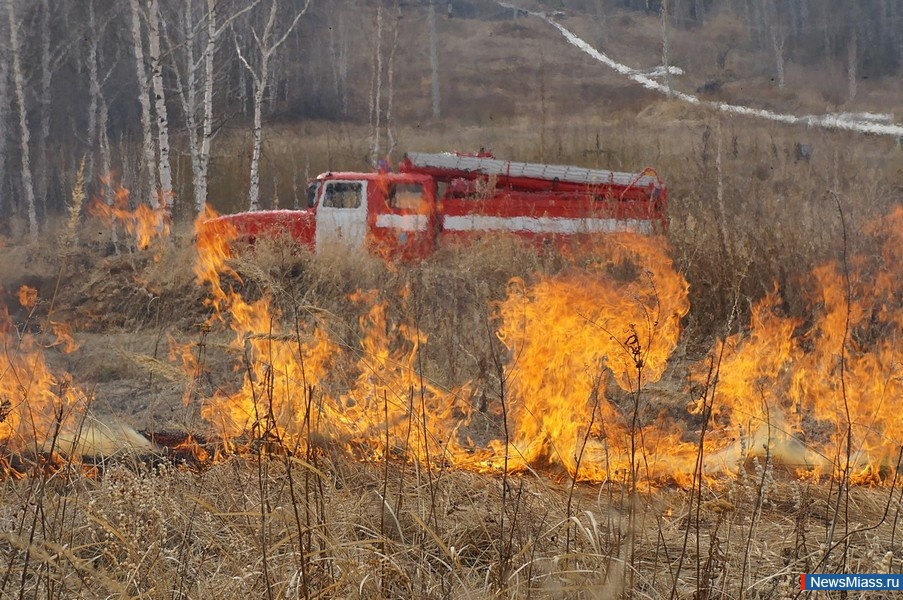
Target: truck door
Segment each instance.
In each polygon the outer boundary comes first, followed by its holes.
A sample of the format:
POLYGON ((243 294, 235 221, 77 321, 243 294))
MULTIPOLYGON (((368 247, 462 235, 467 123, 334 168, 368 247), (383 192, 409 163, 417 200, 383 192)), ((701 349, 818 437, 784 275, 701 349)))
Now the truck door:
POLYGON ((385 185, 383 201, 378 207, 373 230, 373 245, 377 252, 384 255, 407 259, 422 258, 429 254, 433 249, 437 232, 435 226, 436 219, 433 187, 430 180, 410 180, 398 179, 385 185))
POLYGON ((318 252, 329 246, 337 246, 352 250, 364 250, 367 231, 367 182, 363 180, 350 181, 330 180, 325 182, 316 219, 316 248, 318 252))

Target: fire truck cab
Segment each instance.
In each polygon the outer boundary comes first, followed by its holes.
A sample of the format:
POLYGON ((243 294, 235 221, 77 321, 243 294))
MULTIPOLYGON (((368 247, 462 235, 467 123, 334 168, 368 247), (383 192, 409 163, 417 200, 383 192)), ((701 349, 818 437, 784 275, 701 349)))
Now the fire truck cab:
POLYGON ((313 244, 303 239, 298 239, 319 252, 331 246, 356 251, 369 251, 384 255, 409 257, 426 255, 435 247, 438 221, 435 180, 429 176, 413 173, 359 173, 343 172, 321 174, 310 187, 308 197, 308 211, 315 213, 313 244))

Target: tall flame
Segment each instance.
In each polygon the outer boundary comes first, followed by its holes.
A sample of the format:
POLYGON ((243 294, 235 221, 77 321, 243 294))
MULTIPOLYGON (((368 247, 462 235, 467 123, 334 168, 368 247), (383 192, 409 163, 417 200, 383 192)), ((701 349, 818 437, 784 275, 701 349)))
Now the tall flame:
POLYGON ((636 473, 637 457, 655 449, 637 445, 637 440, 656 437, 642 434, 647 419, 643 388, 661 377, 678 340, 681 319, 689 310, 687 283, 677 274, 662 242, 625 234, 596 249, 593 263, 562 276, 545 276, 528 288, 519 279, 511 283, 507 299, 500 306, 501 325, 498 335, 510 350, 510 363, 506 371, 511 433, 507 449, 500 441, 493 445, 497 455, 507 452, 510 468, 522 468, 529 464, 546 463, 562 467, 572 476, 595 481, 636 473), (630 398, 618 403, 609 398, 609 378, 630 398))
MULTIPOLYGON (((44 452, 59 448, 60 439, 76 432, 87 401, 86 395, 73 385, 69 377, 55 375, 45 362, 44 347, 60 344, 65 352, 75 346, 64 327, 57 327, 57 336, 30 333, 29 328, 17 329, 5 305, 0 304, 0 351, 3 357, 0 361, 0 442, 5 448, 16 451, 44 452)), ((18 295, 27 308, 39 302, 36 290, 22 286, 18 295)))
POLYGON ((755 305, 748 330, 729 337, 713 354, 722 357, 713 408, 712 468, 732 467, 728 464, 743 459, 737 447, 754 443, 782 455, 781 460, 804 469, 850 476, 853 481, 876 480, 894 466, 903 437, 903 414, 895 404, 903 395, 903 268, 903 208, 897 207, 874 233, 884 239, 881 253, 854 256, 849 259, 819 266, 812 272, 807 321, 780 315, 780 296, 776 290, 755 305))

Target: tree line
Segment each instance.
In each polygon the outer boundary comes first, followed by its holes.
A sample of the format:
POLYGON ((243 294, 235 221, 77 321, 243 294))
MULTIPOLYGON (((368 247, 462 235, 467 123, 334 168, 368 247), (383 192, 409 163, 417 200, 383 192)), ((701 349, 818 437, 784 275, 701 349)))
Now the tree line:
POLYGON ((115 180, 127 182, 131 204, 146 203, 168 215, 179 205, 196 213, 204 209, 211 176, 211 156, 220 132, 231 127, 248 131, 250 161, 246 207, 259 207, 261 152, 267 116, 343 119, 371 111, 371 121, 388 112, 386 98, 373 98, 384 91, 369 89, 368 80, 390 77, 391 64, 353 88, 348 81, 375 50, 383 63, 391 59, 391 43, 404 3, 394 0, 375 3, 359 0, 8 0, 0 1, 0 132, 0 233, 9 234, 18 227, 35 237, 49 215, 65 212, 75 173, 84 172, 86 195, 114 203, 115 180), (373 42, 374 29, 383 40, 373 42), (370 28, 361 33, 361 22, 370 28))

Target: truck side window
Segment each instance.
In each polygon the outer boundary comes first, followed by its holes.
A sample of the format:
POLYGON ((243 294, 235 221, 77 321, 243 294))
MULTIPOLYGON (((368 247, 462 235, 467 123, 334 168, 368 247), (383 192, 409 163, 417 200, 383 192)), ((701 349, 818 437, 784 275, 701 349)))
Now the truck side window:
POLYGON ((323 200, 323 206, 330 208, 359 208, 361 205, 363 186, 360 182, 339 182, 331 181, 327 182, 323 200))
POLYGON ((307 190, 307 204, 308 208, 313 208, 316 204, 317 197, 317 193, 319 189, 319 182, 313 182, 308 185, 307 190))
POLYGON ((397 209, 415 211, 421 210, 423 206, 423 185, 419 183, 394 183, 389 185, 388 192, 388 204, 390 208, 397 209))

